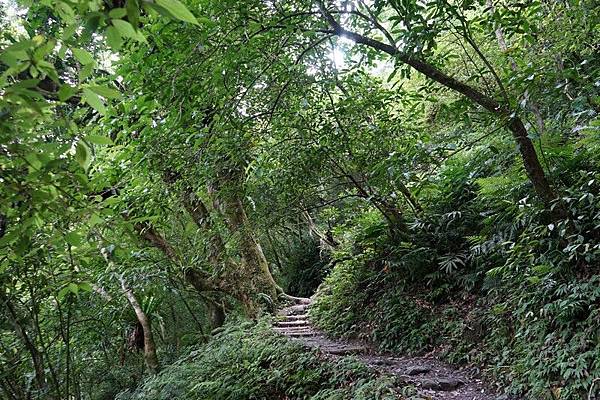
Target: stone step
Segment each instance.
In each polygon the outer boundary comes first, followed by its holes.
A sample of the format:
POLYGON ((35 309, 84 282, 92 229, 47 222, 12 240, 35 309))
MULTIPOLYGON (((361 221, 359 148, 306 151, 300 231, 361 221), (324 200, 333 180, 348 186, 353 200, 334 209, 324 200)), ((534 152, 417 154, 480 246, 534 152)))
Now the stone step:
POLYGON ((312 330, 310 326, 305 326, 301 326, 281 327, 276 327, 272 328, 277 332, 282 331, 289 331, 289 332, 305 330, 309 329, 312 330))
POLYGON ((308 314, 300 314, 298 315, 286 315, 280 316, 280 320, 285 321, 305 320, 309 319, 308 318, 308 314))
POLYGON ((290 296, 288 297, 295 302, 297 304, 311 304, 312 302, 313 301, 309 298, 307 298, 290 296))
POLYGON ((305 314, 307 309, 308 309, 308 305, 306 304, 301 304, 297 305, 291 306, 285 309, 284 310, 285 314, 283 315, 298 315, 305 314))
POLYGON ((279 328, 274 328, 274 331, 280 334, 290 337, 304 337, 315 336, 318 334, 312 330, 306 328, 300 329, 279 328))
POLYGON ((304 330, 306 331, 298 331, 286 333, 283 335, 290 337, 310 337, 315 336, 318 334, 316 332, 308 330, 304 330))
POLYGON ((276 328, 277 327, 305 327, 309 326, 309 325, 308 321, 304 320, 296 320, 294 321, 280 321, 275 323, 276 328))

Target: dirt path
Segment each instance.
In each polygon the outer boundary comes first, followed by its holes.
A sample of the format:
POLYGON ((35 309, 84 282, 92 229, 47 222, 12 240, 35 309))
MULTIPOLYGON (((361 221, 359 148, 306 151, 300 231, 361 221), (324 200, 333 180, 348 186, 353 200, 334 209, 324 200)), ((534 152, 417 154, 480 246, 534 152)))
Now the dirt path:
POLYGON ((394 357, 375 353, 367 346, 361 343, 330 339, 313 327, 309 322, 307 313, 311 300, 306 298, 296 298, 298 304, 286 307, 278 313, 278 319, 273 329, 277 332, 312 348, 317 348, 324 353, 336 357, 348 355, 354 355, 371 367, 384 372, 391 373, 399 377, 401 381, 414 386, 417 392, 416 398, 439 400, 451 399, 456 400, 494 400, 509 399, 506 397, 497 395, 485 388, 481 381, 467 371, 460 371, 434 358, 424 357, 394 357))

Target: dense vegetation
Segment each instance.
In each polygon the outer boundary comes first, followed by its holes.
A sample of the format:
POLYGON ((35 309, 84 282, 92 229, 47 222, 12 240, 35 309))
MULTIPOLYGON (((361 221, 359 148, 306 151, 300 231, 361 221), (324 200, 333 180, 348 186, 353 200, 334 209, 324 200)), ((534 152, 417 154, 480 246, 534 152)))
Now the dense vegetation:
POLYGON ((183 358, 172 364, 156 377, 149 379, 135 393, 123 393, 116 397, 120 400, 188 398, 193 399, 341 399, 397 399, 400 392, 395 388, 393 376, 378 375, 353 359, 333 361, 325 358, 273 333, 268 326, 246 324, 232 328, 215 336, 207 346, 193 350, 183 358))
POLYGON ((383 0, 331 1, 305 0, 4 0, 0 4, 0 395, 6 399, 265 398, 397 398, 398 383, 351 360, 335 362, 270 334, 264 319, 291 295, 318 295, 310 317, 332 335, 361 337, 384 350, 407 354, 435 353, 454 363, 476 365, 500 390, 530 399, 592 399, 600 394, 600 9, 596 0, 383 0))

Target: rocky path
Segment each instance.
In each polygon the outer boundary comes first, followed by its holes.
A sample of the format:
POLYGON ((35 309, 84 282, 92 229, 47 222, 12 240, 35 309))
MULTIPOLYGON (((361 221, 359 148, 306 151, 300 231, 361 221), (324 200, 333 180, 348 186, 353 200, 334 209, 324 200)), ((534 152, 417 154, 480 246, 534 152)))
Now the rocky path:
POLYGON ((371 367, 381 371, 394 374, 404 383, 415 386, 417 393, 412 399, 443 400, 449 399, 458 400, 495 400, 508 399, 503 396, 499 397, 484 387, 481 381, 467 371, 460 371, 434 358, 426 357, 394 357, 375 353, 367 346, 361 343, 330 339, 314 328, 309 322, 307 312, 312 300, 305 298, 296 298, 297 304, 286 307, 279 312, 277 320, 273 329, 277 332, 312 348, 317 348, 324 353, 334 357, 349 355, 354 355, 371 367))

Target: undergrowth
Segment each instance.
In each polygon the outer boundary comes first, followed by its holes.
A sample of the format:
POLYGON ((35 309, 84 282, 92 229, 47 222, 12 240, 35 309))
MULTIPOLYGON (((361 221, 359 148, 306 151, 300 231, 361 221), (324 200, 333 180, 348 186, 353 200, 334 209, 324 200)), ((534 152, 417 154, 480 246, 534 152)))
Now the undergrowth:
POLYGON ((353 358, 329 359, 316 351, 312 351, 273 333, 267 320, 254 325, 248 322, 230 324, 208 344, 196 348, 154 377, 150 377, 134 392, 120 393, 117 400, 218 399, 240 400, 249 399, 309 399, 313 400, 372 399, 398 399, 399 395, 393 378, 374 372, 353 358))
POLYGON ((334 268, 320 289, 316 304, 311 309, 311 318, 322 329, 336 335, 361 337, 386 351, 414 354, 434 351, 451 362, 474 364, 503 391, 534 400, 577 400, 600 395, 600 238, 597 233, 600 226, 599 175, 595 171, 594 155, 590 152, 573 158, 570 174, 559 177, 570 184, 559 201, 568 212, 560 218, 550 216, 542 207, 531 200, 515 178, 509 187, 500 185, 496 176, 482 178, 491 172, 475 168, 467 158, 447 167, 439 177, 439 191, 431 193, 428 212, 406 223, 411 228, 405 239, 393 241, 380 227, 386 223, 372 213, 346 227, 342 245, 332 254, 334 268))

